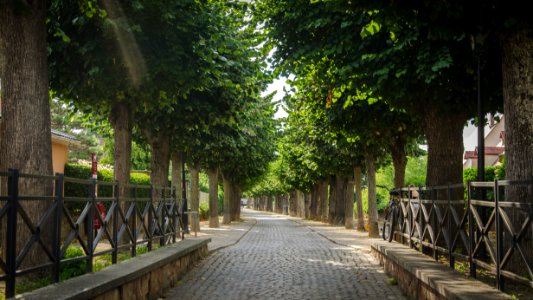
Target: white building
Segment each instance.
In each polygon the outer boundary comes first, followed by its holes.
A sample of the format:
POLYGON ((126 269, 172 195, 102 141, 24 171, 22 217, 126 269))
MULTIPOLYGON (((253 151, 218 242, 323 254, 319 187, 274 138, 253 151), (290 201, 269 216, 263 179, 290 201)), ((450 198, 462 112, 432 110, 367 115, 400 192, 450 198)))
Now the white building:
MULTIPOLYGON (((485 166, 493 166, 501 164, 500 158, 505 152, 505 137, 504 126, 505 124, 503 115, 498 115, 499 122, 493 117, 489 115, 489 124, 485 126, 484 130, 485 138, 485 166)), ((463 158, 463 168, 477 167, 478 154, 477 143, 477 127, 474 125, 469 125, 464 128, 463 133, 464 146, 465 150, 463 158)))

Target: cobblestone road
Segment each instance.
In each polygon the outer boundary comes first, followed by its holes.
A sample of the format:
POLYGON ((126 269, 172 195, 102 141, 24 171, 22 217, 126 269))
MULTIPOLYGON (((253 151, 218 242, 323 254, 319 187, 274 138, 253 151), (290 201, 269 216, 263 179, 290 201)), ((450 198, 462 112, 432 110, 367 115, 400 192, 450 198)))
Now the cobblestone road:
POLYGON ((237 244, 215 252, 197 266, 182 279, 178 285, 167 293, 166 299, 405 299, 397 286, 390 285, 385 274, 368 252, 338 245, 333 243, 304 226, 281 216, 255 212, 250 216, 257 219, 257 223, 245 237, 237 244))

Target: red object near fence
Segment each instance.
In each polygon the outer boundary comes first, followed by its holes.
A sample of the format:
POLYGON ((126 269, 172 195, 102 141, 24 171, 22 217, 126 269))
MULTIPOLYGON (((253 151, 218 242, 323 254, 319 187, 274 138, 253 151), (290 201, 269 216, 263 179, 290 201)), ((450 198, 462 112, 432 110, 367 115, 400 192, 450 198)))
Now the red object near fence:
POLYGON ((102 225, 100 219, 97 214, 99 214, 102 220, 104 220, 106 216, 106 209, 103 203, 99 202, 97 202, 96 205, 97 213, 96 211, 93 220, 93 228, 96 229, 100 229, 102 225))

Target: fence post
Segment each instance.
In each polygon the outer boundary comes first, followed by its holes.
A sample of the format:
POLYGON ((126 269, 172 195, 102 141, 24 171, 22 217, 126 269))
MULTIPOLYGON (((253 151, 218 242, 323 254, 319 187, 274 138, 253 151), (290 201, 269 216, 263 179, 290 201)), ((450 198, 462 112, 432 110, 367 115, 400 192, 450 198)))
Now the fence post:
POLYGON ((474 231, 474 219, 472 214, 471 203, 471 181, 468 181, 467 186, 468 193, 468 198, 467 205, 469 233, 470 237, 469 242, 469 255, 470 275, 471 277, 476 278, 476 266, 474 260, 474 254, 473 254, 475 242, 474 231))
POLYGON ((115 205, 113 212, 113 224, 112 222, 113 230, 113 242, 115 247, 114 248, 112 252, 112 264, 116 264, 118 259, 118 252, 119 244, 118 246, 119 241, 118 236, 118 226, 119 222, 118 221, 119 215, 118 210, 122 209, 121 208, 119 196, 121 190, 118 181, 115 181, 113 185, 113 189, 115 205))
POLYGON ((419 227, 421 230, 419 233, 420 252, 423 254, 424 252, 423 240, 424 226, 423 217, 422 202, 422 198, 421 187, 419 187, 418 190, 418 217, 419 227))
POLYGON ((91 273, 93 270, 93 264, 94 244, 93 246, 94 238, 93 232, 94 222, 94 218, 96 211, 96 179, 92 179, 91 192, 90 199, 91 197, 90 204, 89 213, 87 217, 88 218, 87 243, 87 247, 89 252, 87 260, 86 271, 87 273, 91 273))
POLYGON ((411 205, 411 197, 409 196, 409 192, 407 192, 407 218, 409 221, 409 248, 413 249, 413 242, 412 238, 414 231, 413 214, 413 208, 411 205))
POLYGON ((158 192, 157 195, 160 196, 158 201, 159 207, 159 212, 158 214, 156 210, 157 215, 157 219, 158 225, 160 225, 161 230, 160 247, 165 246, 166 242, 165 218, 169 219, 168 218, 168 212, 165 213, 166 209, 167 211, 165 195, 166 187, 161 187, 160 194, 158 192))
POLYGON ((498 179, 494 179, 494 185, 493 189, 495 205, 494 212, 495 210, 495 217, 496 239, 496 285, 499 290, 503 290, 503 276, 501 276, 501 256, 503 252, 503 234, 501 224, 500 207, 499 203, 500 199, 498 179))
POLYGON ((53 237, 53 250, 55 257, 56 261, 54 263, 53 278, 54 282, 59 282, 60 278, 59 274, 60 272, 60 265, 61 259, 60 255, 61 245, 61 217, 62 217, 64 201, 63 196, 63 189, 64 175, 56 172, 55 191, 56 204, 55 227, 55 233, 53 237))
POLYGON ((6 243, 7 247, 6 254, 6 265, 7 269, 6 276, 6 298, 10 298, 15 296, 16 270, 16 258, 17 232, 16 228, 17 224, 17 216, 19 189, 19 170, 15 169, 9 169, 8 182, 8 200, 9 210, 7 216, 7 226, 6 243))
POLYGON ((150 193, 148 205, 148 238, 149 236, 147 248, 148 246, 148 251, 152 251, 152 244, 154 232, 153 219, 153 213, 152 213, 154 208, 153 203, 154 185, 150 183, 150 189, 149 193, 150 193))
POLYGON ((173 219, 172 226, 172 243, 176 243, 176 238, 177 230, 178 226, 176 226, 177 222, 176 205, 176 191, 175 187, 172 187, 171 190, 171 196, 173 205, 171 206, 172 208, 172 221, 173 219))
POLYGON ((137 211, 136 213, 137 207, 137 186, 134 187, 133 203, 130 203, 130 205, 133 205, 133 211, 131 216, 132 218, 131 222, 132 242, 131 256, 134 257, 136 256, 137 236, 137 221, 136 223, 137 215, 137 211))
POLYGON ((452 211, 451 202, 452 189, 451 188, 451 183, 448 183, 448 209, 447 219, 448 235, 448 254, 449 264, 450 268, 454 269, 455 261, 452 250, 452 241, 455 236, 454 233, 452 235, 452 216, 453 218, 451 211, 452 211))
POLYGON ((438 229, 441 225, 439 220, 438 219, 436 211, 436 206, 435 202, 437 197, 437 191, 436 189, 432 189, 432 208, 429 213, 429 220, 431 231, 430 233, 433 233, 432 239, 433 249, 433 257, 437 262, 438 260, 437 241, 436 236, 437 238, 438 229), (432 216, 433 214, 435 219, 436 218, 435 222, 432 222, 432 216), (435 228, 433 228, 433 224, 436 224, 435 228))

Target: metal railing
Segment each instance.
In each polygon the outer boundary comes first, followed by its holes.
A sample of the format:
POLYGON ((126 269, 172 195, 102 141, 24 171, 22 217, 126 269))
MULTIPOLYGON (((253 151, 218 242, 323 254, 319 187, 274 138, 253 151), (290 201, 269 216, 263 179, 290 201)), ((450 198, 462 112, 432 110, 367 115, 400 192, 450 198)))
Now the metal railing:
POLYGON ((398 225, 395 229, 395 240, 432 256, 437 260, 440 254, 447 258, 450 267, 454 268, 457 260, 469 263, 470 276, 477 277, 477 268, 481 268, 494 275, 497 289, 503 290, 506 278, 533 288, 533 179, 526 181, 497 180, 492 182, 472 182, 427 188, 423 187, 415 189, 419 195, 416 199, 412 197, 412 188, 404 188, 400 190, 400 213, 398 225))
POLYGON ((117 263, 119 252, 129 252, 132 258, 137 255, 137 246, 146 245, 148 251, 152 250, 154 242, 162 246, 176 242, 176 236, 180 234, 180 206, 175 197, 175 189, 168 187, 158 187, 151 185, 128 185, 120 187, 117 182, 106 182, 94 180, 84 180, 66 177, 62 174, 50 176, 23 174, 16 170, 10 170, 6 172, 0 172, 0 247, 0 281, 5 281, 5 296, 9 298, 15 295, 16 278, 33 273, 46 271, 52 274, 52 281, 56 282, 60 281, 60 267, 64 264, 80 261, 86 261, 86 272, 94 272, 94 258, 110 253, 112 264, 117 263), (81 248, 84 255, 71 258, 64 258, 67 250, 71 244, 81 248), (123 190, 123 196, 119 197, 119 188, 123 190), (37 253, 38 259, 31 257, 37 253), (80 190, 85 194, 80 197, 80 190))

